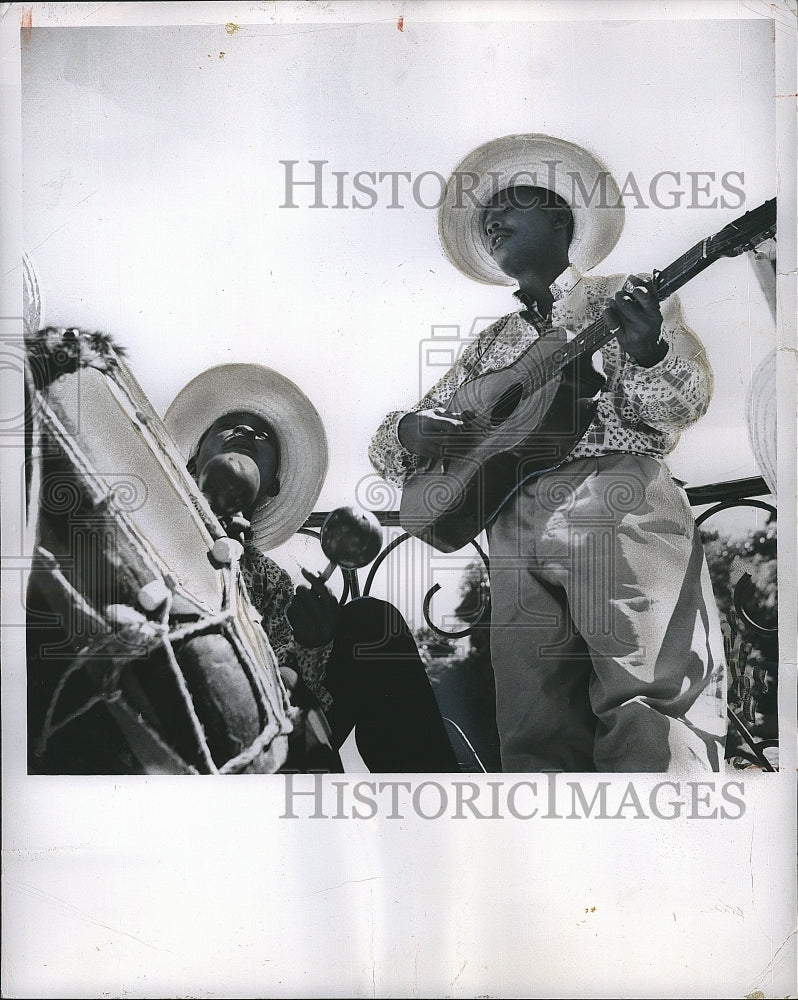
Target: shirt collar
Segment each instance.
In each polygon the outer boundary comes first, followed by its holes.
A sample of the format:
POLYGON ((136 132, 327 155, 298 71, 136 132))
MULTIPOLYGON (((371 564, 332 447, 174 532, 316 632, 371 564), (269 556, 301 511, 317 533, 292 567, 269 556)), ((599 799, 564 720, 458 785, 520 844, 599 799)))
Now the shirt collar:
MULTIPOLYGON (((577 284, 581 281, 583 276, 579 269, 574 264, 570 264, 549 287, 555 303, 566 295, 570 293, 577 284)), ((522 304, 527 309, 530 305, 523 296, 519 289, 512 293, 522 304)))
POLYGON ((555 302, 572 291, 575 286, 581 281, 583 276, 579 269, 574 264, 570 264, 562 273, 550 287, 551 292, 555 302))

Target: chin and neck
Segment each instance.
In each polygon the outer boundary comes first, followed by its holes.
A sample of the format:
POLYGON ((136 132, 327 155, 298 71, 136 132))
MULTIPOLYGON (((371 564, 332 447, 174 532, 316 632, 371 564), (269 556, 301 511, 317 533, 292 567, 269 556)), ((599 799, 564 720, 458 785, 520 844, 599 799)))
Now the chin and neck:
POLYGON ((553 297, 550 287, 556 280, 569 266, 568 253, 564 252, 553 255, 526 268, 519 273, 508 275, 517 281, 522 300, 526 302, 534 302, 541 315, 545 316, 550 312, 553 302, 553 297))

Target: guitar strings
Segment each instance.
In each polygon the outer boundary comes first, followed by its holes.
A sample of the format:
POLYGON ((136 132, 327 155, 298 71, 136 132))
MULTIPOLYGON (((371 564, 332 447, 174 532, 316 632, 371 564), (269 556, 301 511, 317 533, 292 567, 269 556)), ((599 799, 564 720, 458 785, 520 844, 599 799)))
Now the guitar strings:
MULTIPOLYGON (((545 359, 537 373, 529 378, 526 391, 538 392, 553 378, 584 353, 594 352, 614 337, 604 320, 600 318, 578 333, 575 337, 545 359)), ((732 255, 716 248, 714 244, 723 241, 722 232, 696 244, 661 271, 653 271, 653 278, 658 301, 664 300, 697 273, 710 265, 719 255, 732 255), (712 256, 706 253, 710 241, 713 245, 712 256)), ((748 243, 740 244, 739 235, 733 246, 743 249, 772 236, 775 231, 776 203, 773 199, 735 221, 732 225, 738 234, 738 228, 745 219, 752 234, 748 243)), ((491 344, 501 332, 502 327, 494 333, 491 344)), ((481 356, 490 344, 480 350, 481 356)))

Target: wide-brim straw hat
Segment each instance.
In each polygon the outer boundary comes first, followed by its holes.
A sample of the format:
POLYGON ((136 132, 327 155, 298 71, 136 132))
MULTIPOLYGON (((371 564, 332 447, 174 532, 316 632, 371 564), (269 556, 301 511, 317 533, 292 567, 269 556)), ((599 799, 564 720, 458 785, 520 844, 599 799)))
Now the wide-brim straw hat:
POLYGON ((276 496, 263 498, 256 506, 251 519, 254 544, 262 550, 272 549, 287 541, 305 521, 313 510, 323 485, 328 465, 328 447, 322 419, 308 397, 288 378, 265 366, 239 363, 222 365, 207 370, 196 377, 181 390, 167 409, 164 421, 187 463, 195 456, 202 436, 217 419, 231 412, 251 412, 267 421, 276 434, 280 452, 279 478, 280 490, 276 496))
POLYGON ((774 348, 760 362, 753 374, 747 396, 746 413, 749 441, 759 470, 772 495, 777 496, 777 353, 774 348))
POLYGON ((534 186, 552 190, 567 202, 574 215, 574 231, 569 250, 570 261, 583 271, 591 269, 608 255, 619 239, 624 223, 624 209, 617 183, 603 163, 585 148, 542 133, 504 136, 482 145, 467 155, 452 172, 438 214, 439 234, 444 250, 452 263, 467 276, 483 283, 508 285, 516 282, 504 274, 490 255, 481 223, 482 210, 498 192, 513 186, 534 186))

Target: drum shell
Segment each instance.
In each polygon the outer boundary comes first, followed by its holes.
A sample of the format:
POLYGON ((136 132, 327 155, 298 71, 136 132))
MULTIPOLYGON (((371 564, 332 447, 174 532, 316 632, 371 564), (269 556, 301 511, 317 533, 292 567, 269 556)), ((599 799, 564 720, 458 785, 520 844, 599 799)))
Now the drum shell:
POLYGON ((29 769, 51 773, 76 773, 276 771, 285 759, 290 708, 273 650, 245 593, 236 565, 219 568, 208 555, 222 530, 183 465, 166 430, 124 364, 114 377, 86 368, 65 376, 35 397, 35 444, 29 461, 36 466, 30 508, 35 521, 35 555, 28 588, 29 769), (162 607, 142 607, 141 588, 159 580, 167 597, 162 607), (64 717, 83 708, 74 720, 63 726, 64 717))

